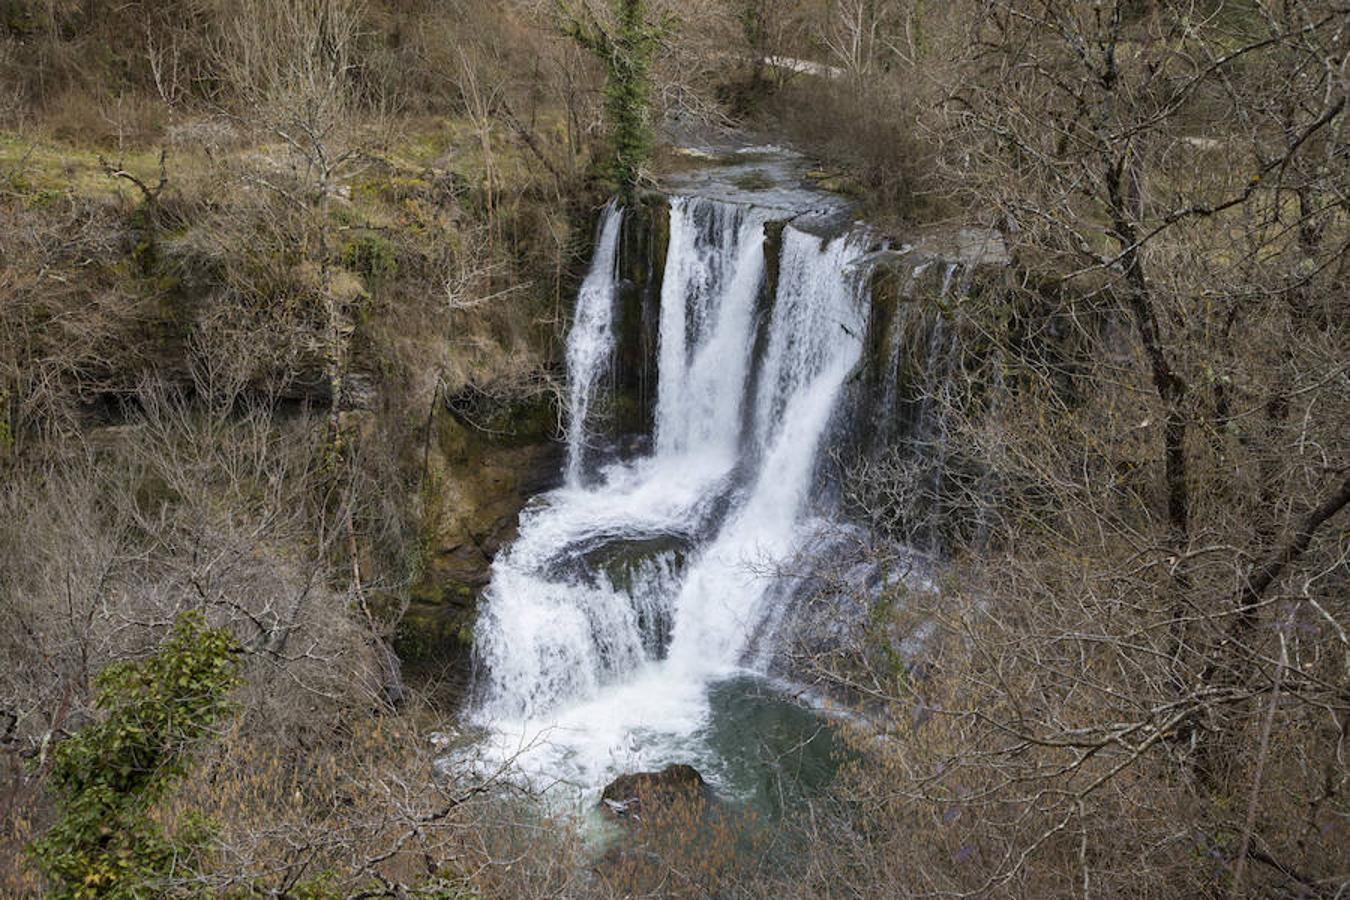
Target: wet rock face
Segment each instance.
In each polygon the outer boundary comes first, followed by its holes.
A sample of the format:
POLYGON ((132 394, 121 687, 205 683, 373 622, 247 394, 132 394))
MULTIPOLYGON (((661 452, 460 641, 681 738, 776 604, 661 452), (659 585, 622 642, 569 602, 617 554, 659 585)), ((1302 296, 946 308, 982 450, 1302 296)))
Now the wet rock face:
POLYGON ((471 641, 480 592, 489 583, 491 566, 500 549, 514 539, 522 509, 531 498, 554 487, 560 478, 563 446, 553 438, 556 411, 546 406, 482 414, 478 408, 466 412, 454 407, 436 412, 426 449, 423 492, 425 567, 401 622, 396 647, 407 674, 429 677, 446 686, 440 701, 452 706, 462 701, 471 666, 471 641))
POLYGON ((655 420, 661 288, 669 239, 669 202, 664 198, 652 197, 644 200, 636 210, 625 218, 620 250, 618 306, 615 319, 616 343, 609 392, 611 396, 613 438, 632 453, 646 449, 640 439, 651 434, 655 420))
POLYGON ((673 764, 658 772, 648 772, 623 775, 611 782, 603 791, 599 808, 604 815, 616 820, 636 820, 643 816, 657 815, 680 802, 705 803, 713 799, 713 792, 695 768, 685 764, 673 764))

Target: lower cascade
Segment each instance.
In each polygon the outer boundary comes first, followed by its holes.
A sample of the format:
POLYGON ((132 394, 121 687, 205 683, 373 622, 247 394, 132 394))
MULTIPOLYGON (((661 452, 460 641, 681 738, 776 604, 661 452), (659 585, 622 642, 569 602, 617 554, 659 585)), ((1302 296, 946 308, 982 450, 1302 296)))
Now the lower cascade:
POLYGON ((490 733, 486 748, 526 773, 594 792, 617 774, 691 761, 716 784, 724 766, 708 743, 717 686, 764 672, 785 603, 785 571, 830 518, 829 492, 817 490, 821 459, 847 427, 847 386, 862 357, 867 321, 867 287, 858 270, 869 240, 860 229, 825 239, 801 230, 786 213, 710 199, 677 196, 670 203, 669 241, 660 298, 655 424, 648 455, 629 460, 595 458, 603 444, 588 433, 587 412, 613 351, 616 263, 623 210, 612 205, 602 218, 592 267, 581 292, 567 353, 571 406, 567 474, 563 487, 536 499, 523 515, 518 539, 496 559, 476 633, 475 720, 490 733))

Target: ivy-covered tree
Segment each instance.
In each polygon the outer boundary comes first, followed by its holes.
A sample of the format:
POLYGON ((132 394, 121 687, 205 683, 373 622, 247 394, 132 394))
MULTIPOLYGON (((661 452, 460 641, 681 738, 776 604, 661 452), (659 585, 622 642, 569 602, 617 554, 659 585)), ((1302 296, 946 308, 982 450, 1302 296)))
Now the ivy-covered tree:
POLYGON ((562 31, 600 60, 606 69, 605 111, 611 155, 610 172, 620 194, 630 199, 650 155, 653 141, 649 118, 651 102, 651 65, 671 24, 669 20, 649 21, 645 0, 614 0, 614 24, 608 28, 592 13, 565 2, 560 2, 562 31))
POLYGON ((211 732, 231 710, 229 695, 239 680, 238 644, 227 631, 207 628, 199 613, 186 613, 156 653, 142 662, 111 664, 98 675, 96 704, 107 716, 59 744, 54 753, 50 784, 57 798, 59 818, 31 850, 34 859, 50 883, 50 896, 62 898, 130 898, 156 895, 155 882, 174 876, 203 836, 200 826, 191 826, 171 836, 151 816, 152 808, 187 770, 193 745, 211 732))

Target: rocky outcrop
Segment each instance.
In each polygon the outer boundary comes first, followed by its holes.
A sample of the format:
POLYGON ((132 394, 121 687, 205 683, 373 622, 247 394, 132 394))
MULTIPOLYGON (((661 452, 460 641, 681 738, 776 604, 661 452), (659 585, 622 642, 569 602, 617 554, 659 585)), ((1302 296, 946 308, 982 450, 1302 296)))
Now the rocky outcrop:
POLYGON ((686 764, 673 764, 660 771, 628 774, 615 779, 603 790, 599 807, 602 814, 614 820, 637 820, 645 815, 649 819, 684 803, 705 808, 716 796, 696 769, 686 764))
POLYGON ((487 586, 495 555, 516 536, 520 515, 529 499, 556 486, 561 472, 562 446, 556 439, 557 410, 549 398, 494 404, 477 404, 470 410, 463 397, 454 397, 432 416, 425 452, 422 494, 423 514, 422 571, 399 630, 398 652, 411 676, 426 675, 445 686, 448 701, 458 701, 469 676, 473 627, 482 590, 487 586))
POLYGON ((620 248, 619 275, 619 307, 616 318, 616 356, 614 367, 615 424, 619 436, 632 440, 633 436, 650 434, 655 414, 661 288, 669 239, 669 204, 664 198, 652 197, 644 200, 635 214, 626 217, 620 248))

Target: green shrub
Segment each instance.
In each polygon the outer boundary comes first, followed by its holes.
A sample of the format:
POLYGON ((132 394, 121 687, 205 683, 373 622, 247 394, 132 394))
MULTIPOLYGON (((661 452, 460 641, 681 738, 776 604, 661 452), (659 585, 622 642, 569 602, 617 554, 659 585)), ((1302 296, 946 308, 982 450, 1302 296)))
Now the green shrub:
POLYGON ((187 770, 193 745, 207 735, 232 709, 228 696, 238 682, 238 645, 228 631, 208 629, 199 613, 185 613, 156 653, 141 663, 116 663, 98 674, 96 704, 107 717, 59 744, 54 754, 50 781, 58 803, 58 820, 30 851, 50 884, 50 896, 62 898, 115 898, 149 896, 157 892, 151 885, 171 875, 180 874, 209 833, 201 821, 192 821, 171 836, 151 816, 152 808, 187 770))

